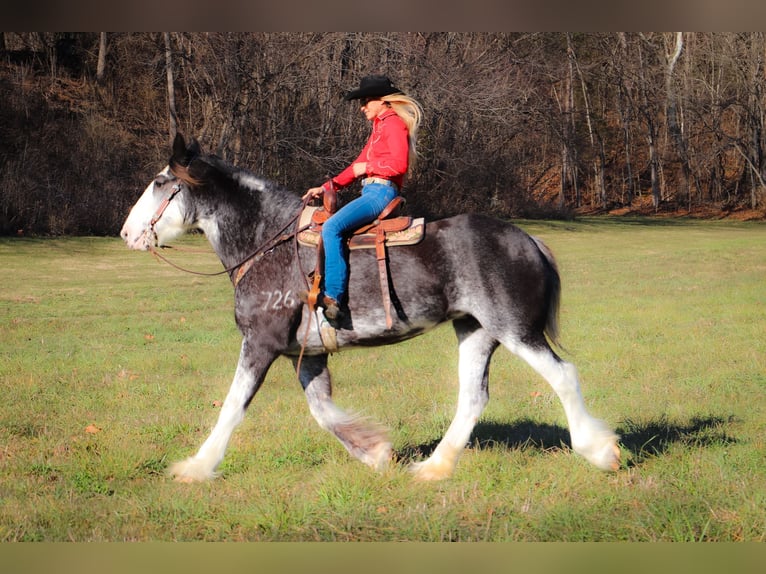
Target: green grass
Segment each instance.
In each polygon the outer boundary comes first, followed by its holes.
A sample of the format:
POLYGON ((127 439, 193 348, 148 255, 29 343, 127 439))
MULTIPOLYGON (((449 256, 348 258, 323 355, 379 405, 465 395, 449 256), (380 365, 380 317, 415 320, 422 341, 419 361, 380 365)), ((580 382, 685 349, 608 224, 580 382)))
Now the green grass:
MULTIPOLYGON (((563 410, 546 383, 503 348, 496 353, 491 372, 491 400, 452 479, 436 484, 413 482, 401 464, 379 475, 356 461, 312 419, 288 360, 276 362, 229 447, 219 480, 199 485, 179 485, 164 476, 167 463, 194 453, 214 423, 236 366, 240 339, 232 320, 232 288, 225 277, 207 278, 185 274, 108 238, 0 239, 3 275, 0 299, 0 541, 244 540, 321 541, 766 541, 766 349, 763 341, 766 322, 766 228, 763 224, 627 219, 587 219, 576 222, 521 222, 522 227, 544 239, 557 255, 563 281, 561 324, 566 357, 578 366, 589 410, 618 428, 625 457, 623 468, 616 475, 598 472, 570 451, 563 410)), ((340 406, 373 417, 388 426, 400 461, 418 459, 438 441, 453 415, 457 389, 455 340, 449 326, 400 345, 333 355, 334 395, 340 406), (361 384, 358 373, 377 373, 375 382, 361 384)), ((168 253, 177 262, 206 272, 221 269, 212 253, 168 253)), ((182 244, 205 248, 204 237, 190 237, 182 244)))

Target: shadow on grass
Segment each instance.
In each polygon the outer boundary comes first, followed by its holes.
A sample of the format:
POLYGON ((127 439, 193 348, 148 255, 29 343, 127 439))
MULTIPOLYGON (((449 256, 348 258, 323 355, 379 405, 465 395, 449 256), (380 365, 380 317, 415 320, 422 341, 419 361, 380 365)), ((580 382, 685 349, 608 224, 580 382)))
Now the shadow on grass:
MULTIPOLYGON (((735 420, 733 416, 725 417, 708 415, 693 417, 686 422, 672 421, 663 416, 655 420, 645 421, 626 420, 616 430, 627 466, 637 466, 650 458, 662 455, 674 444, 702 447, 733 444, 738 441, 728 434, 725 427, 735 420)), ((512 424, 497 423, 487 421, 479 422, 472 433, 471 444, 479 449, 499 447, 515 450, 537 449, 542 451, 566 448, 571 449, 570 433, 566 427, 523 419, 512 424)), ((405 463, 426 458, 432 454, 441 438, 426 443, 405 447, 398 452, 399 459, 405 463)))
POLYGON ((662 455, 674 444, 680 444, 687 447, 699 447, 722 446, 737 443, 737 439, 728 434, 726 427, 736 421, 734 416, 723 417, 711 415, 693 417, 687 422, 669 421, 665 415, 656 420, 642 421, 625 420, 621 426, 617 428, 617 432, 620 436, 620 443, 633 454, 627 465, 636 466, 650 458, 662 455))

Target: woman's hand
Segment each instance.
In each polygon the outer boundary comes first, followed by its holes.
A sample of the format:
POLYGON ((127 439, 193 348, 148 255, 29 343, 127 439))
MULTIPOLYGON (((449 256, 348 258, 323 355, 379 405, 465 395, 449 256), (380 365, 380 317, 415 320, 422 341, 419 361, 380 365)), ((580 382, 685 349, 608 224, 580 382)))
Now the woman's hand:
POLYGON ((307 191, 302 198, 302 200, 310 200, 322 196, 324 191, 322 187, 318 186, 319 187, 314 187, 307 190, 307 191))

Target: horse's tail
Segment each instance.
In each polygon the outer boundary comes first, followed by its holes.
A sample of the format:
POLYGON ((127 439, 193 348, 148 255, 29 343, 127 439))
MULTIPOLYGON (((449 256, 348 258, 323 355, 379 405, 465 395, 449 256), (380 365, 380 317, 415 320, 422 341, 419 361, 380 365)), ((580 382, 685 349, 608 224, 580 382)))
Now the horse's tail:
POLYGON ((545 334, 552 343, 556 346, 563 349, 559 339, 559 315, 561 291, 561 282, 557 264, 554 256, 552 252, 542 240, 536 237, 532 238, 542 255, 546 263, 546 287, 545 285, 547 303, 548 303, 546 323, 544 330, 545 334))

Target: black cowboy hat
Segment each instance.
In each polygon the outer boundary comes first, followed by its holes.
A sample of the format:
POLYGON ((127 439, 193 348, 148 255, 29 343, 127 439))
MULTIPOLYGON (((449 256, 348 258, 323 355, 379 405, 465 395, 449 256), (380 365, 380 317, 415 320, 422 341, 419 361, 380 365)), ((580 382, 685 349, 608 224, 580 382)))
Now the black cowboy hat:
POLYGON ((395 87, 392 82, 388 77, 380 75, 371 75, 362 78, 358 89, 353 90, 347 93, 344 97, 345 101, 370 97, 380 97, 396 93, 401 93, 401 90, 395 87))

